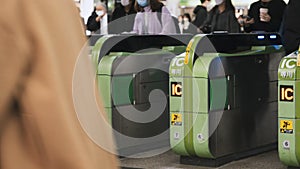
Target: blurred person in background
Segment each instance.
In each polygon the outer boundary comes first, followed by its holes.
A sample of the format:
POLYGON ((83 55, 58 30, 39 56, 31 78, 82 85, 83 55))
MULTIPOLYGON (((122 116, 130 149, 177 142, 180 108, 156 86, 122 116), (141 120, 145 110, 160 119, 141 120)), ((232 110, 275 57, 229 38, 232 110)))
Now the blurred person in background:
POLYGON ((288 5, 287 5, 283 21, 283 44, 287 54, 289 54, 293 52, 298 50, 300 43, 300 18, 299 20, 300 14, 300 1, 298 0, 289 0, 288 5))
POLYGON ((210 3, 211 5, 211 0, 199 0, 201 1, 201 5, 197 5, 193 11, 194 16, 195 14, 195 18, 192 22, 197 28, 201 28, 199 27, 202 26, 207 17, 208 12, 207 11, 207 7, 210 3))
MULTIPOLYGON (((95 144, 84 131, 79 122, 74 108, 72 96, 72 77, 77 58, 86 41, 78 12, 72 0, 53 0, 49 1, 31 0, 2 0, 1 5, 0 26, 0 68, 1 72, 0 95, 0 169, 94 169, 105 168, 110 169, 117 168, 118 163, 115 156, 95 144)), ((112 130, 103 124, 99 124, 102 128, 100 132, 107 146, 113 147, 112 130)), ((102 106, 100 111, 105 115, 102 106)))
POLYGON ((135 17, 136 12, 134 8, 134 6, 135 0, 121 0, 121 5, 117 6, 114 10, 112 14, 112 19, 110 23, 109 24, 109 33, 113 34, 132 31, 135 17))
POLYGON ((181 28, 181 33, 187 33, 196 34, 197 32, 197 27, 194 26, 191 22, 191 18, 189 13, 183 13, 185 14, 181 16, 182 18, 182 20, 180 24, 182 25, 178 26, 181 28))
POLYGON ((259 1, 252 3, 250 6, 248 14, 248 18, 244 20, 245 27, 244 27, 246 32, 255 32, 259 31, 270 32, 277 32, 279 31, 282 20, 282 19, 286 5, 284 1, 282 0, 259 0, 259 1))
POLYGON ((99 34, 106 34, 108 33, 107 22, 108 20, 107 15, 107 11, 106 6, 104 3, 100 2, 98 2, 95 7, 94 10, 91 15, 88 19, 86 27, 88 28, 86 29, 94 33, 99 34))
POLYGON ((137 15, 136 16, 132 33, 143 34, 172 34, 176 33, 176 29, 175 24, 171 15, 167 8, 158 0, 136 0, 135 7, 136 11, 138 11, 137 15))
POLYGON ((235 16, 235 9, 231 1, 232 0, 216 0, 216 4, 209 13, 206 20, 200 30, 204 33, 208 33, 218 31, 232 33, 239 33, 240 31, 240 27, 236 17, 235 16))
POLYGON ((180 34, 184 33, 183 32, 183 15, 179 15, 178 18, 178 23, 180 31, 180 34))

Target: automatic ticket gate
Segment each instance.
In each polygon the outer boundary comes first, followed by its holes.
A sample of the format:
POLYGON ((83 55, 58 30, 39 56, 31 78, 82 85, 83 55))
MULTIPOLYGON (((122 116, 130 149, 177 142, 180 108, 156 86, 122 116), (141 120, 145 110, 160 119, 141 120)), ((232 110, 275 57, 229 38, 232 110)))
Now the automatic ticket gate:
POLYGON ((279 155, 280 159, 285 165, 293 167, 300 167, 300 102, 299 98, 300 90, 299 86, 300 82, 300 61, 299 50, 298 53, 293 53, 288 56, 283 58, 280 63, 279 67, 278 76, 279 80, 278 89, 278 135, 278 145, 279 155))
POLYGON ((117 36, 105 36, 99 39, 95 45, 92 54, 93 62, 98 64, 97 77, 97 82, 104 104, 104 106, 113 129, 116 142, 116 147, 120 156, 126 156, 164 147, 168 150, 169 144, 169 101, 168 97, 169 77, 169 65, 171 60, 178 54, 185 52, 186 45, 192 37, 191 35, 177 35, 173 36, 155 35, 135 36, 123 35, 117 36))
POLYGON ((225 163, 265 151, 276 148, 277 138, 277 73, 279 63, 284 54, 279 35, 275 34, 218 34, 214 35, 196 35, 189 43, 185 53, 176 57, 171 61, 170 68, 170 143, 173 151, 181 155, 181 163, 208 166, 219 166, 225 163))

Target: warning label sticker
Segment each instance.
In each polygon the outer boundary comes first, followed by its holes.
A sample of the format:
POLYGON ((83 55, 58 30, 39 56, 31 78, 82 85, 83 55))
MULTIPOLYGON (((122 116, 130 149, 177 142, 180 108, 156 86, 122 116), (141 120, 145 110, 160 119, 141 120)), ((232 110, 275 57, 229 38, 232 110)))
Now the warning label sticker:
POLYGON ((292 134, 293 132, 293 121, 289 120, 280 120, 280 133, 285 133, 292 134))
POLYGON ((171 116, 171 125, 180 126, 182 125, 182 114, 176 113, 172 113, 171 116))
POLYGON ((194 39, 192 39, 189 43, 186 49, 185 59, 184 60, 184 64, 188 64, 189 60, 189 56, 193 42, 194 42, 194 39))

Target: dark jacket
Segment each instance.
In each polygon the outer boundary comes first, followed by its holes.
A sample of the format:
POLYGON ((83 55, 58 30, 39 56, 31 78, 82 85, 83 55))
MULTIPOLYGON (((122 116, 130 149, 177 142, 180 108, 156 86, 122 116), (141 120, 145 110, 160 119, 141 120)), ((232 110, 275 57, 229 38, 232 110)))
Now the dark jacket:
MULTIPOLYGON (((112 14, 112 19, 110 23, 109 24, 109 33, 113 33, 112 34, 116 33, 129 32, 133 30, 133 26, 135 18, 136 13, 137 13, 134 8, 134 5, 131 6, 131 7, 128 13, 125 12, 125 10, 124 6, 120 5, 114 9, 114 10, 112 14)), ((132 3, 134 4, 134 2, 132 3)))
POLYGON ((271 0, 271 1, 267 3, 263 3, 260 1, 255 2, 251 4, 248 14, 248 15, 250 18, 254 18, 254 22, 256 23, 250 25, 249 27, 245 27, 245 31, 247 32, 256 31, 277 32, 279 31, 280 26, 286 5, 284 1, 282 0, 271 0), (260 8, 268 8, 268 13, 271 17, 271 18, 270 22, 264 22, 260 21, 260 16, 259 18, 260 12, 260 8))
POLYGON ((204 25, 208 25, 211 27, 209 32, 204 32, 207 33, 215 31, 226 31, 229 33, 239 33, 240 31, 240 27, 236 18, 233 10, 227 9, 226 8, 224 12, 220 13, 218 9, 218 6, 215 6, 208 14, 208 16, 204 24, 204 25))
POLYGON ((290 0, 286 9, 283 25, 283 32, 284 46, 287 53, 288 54, 295 51, 299 48, 300 42, 300 18, 299 20, 300 12, 300 0, 290 0))
POLYGON ((97 23, 96 19, 98 16, 95 11, 96 11, 95 9, 92 13, 92 14, 88 19, 87 23, 86 27, 87 25, 87 30, 95 32, 96 31, 100 29, 100 21, 98 22, 97 23))
POLYGON ((193 12, 195 15, 195 20, 191 22, 197 27, 198 27, 202 26, 207 17, 207 12, 208 14, 206 7, 198 5, 198 7, 197 5, 193 12))

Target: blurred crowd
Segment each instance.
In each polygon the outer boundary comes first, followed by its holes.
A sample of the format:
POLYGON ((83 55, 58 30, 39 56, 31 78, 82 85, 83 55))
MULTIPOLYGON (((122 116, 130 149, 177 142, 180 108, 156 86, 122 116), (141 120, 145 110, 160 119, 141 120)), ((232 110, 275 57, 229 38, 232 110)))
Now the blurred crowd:
POLYGON ((282 0, 258 0, 252 3, 246 13, 241 13, 237 15, 235 7, 230 0, 199 0, 199 5, 194 7, 192 14, 185 12, 178 16, 171 13, 173 9, 164 4, 165 1, 155 0, 121 0, 120 3, 117 3, 110 17, 107 16, 107 8, 103 2, 96 3, 94 10, 86 23, 86 29, 93 34, 117 34, 121 33, 140 34, 178 34, 189 33, 193 34, 202 33, 228 33, 271 32, 279 32, 283 37, 285 46, 287 46, 289 52, 294 51, 299 44, 300 30, 296 28, 300 25, 298 17, 300 15, 297 9, 300 3, 296 0, 290 0, 288 5, 282 0), (294 45, 288 44, 293 42, 294 45))

